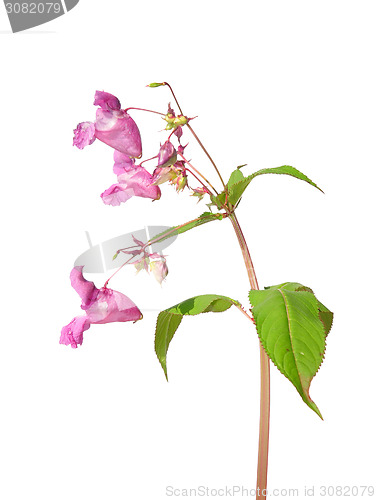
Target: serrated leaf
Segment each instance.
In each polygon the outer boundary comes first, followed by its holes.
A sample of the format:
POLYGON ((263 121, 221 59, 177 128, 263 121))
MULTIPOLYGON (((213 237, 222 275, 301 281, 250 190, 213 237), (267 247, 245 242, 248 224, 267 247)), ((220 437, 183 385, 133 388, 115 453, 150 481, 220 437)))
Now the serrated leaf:
POLYGON ((229 180, 227 184, 228 189, 229 189, 236 183, 244 179, 244 176, 240 169, 242 167, 237 167, 231 174, 229 180))
POLYGON ((333 313, 328 309, 319 301, 318 300, 319 317, 324 326, 325 336, 326 337, 330 331, 332 326, 333 320, 333 313))
POLYGON ((320 411, 309 395, 310 385, 323 360, 325 348, 325 338, 331 327, 333 315, 324 305, 317 300, 311 289, 298 283, 282 283, 284 284, 269 287, 264 290, 250 290, 249 297, 253 315, 260 340, 267 354, 280 371, 293 383, 305 403, 322 418, 320 411))
POLYGON ((250 175, 251 180, 259 175, 268 174, 280 174, 289 175, 306 182, 313 186, 322 192, 321 188, 319 187, 310 179, 304 174, 292 166, 285 165, 280 167, 262 169, 250 175))
POLYGON ((238 180, 232 184, 229 188, 229 192, 228 201, 234 205, 236 205, 251 181, 256 177, 260 175, 267 174, 273 174, 288 175, 304 181, 308 183, 316 188, 322 192, 323 192, 315 183, 304 174, 298 170, 291 166, 286 165, 279 167, 262 169, 242 179, 239 177, 237 177, 238 180))
POLYGON ((160 242, 183 233, 201 225, 215 220, 222 220, 224 215, 216 213, 205 212, 198 218, 188 222, 179 226, 175 226, 157 235, 150 240, 151 244, 157 240, 160 242))
POLYGON ((245 190, 248 186, 251 181, 251 176, 244 177, 243 175, 243 179, 240 179, 229 187, 228 196, 228 201, 234 206, 238 203, 245 190))
POLYGON ((158 315, 155 336, 155 351, 163 369, 167 380, 167 375, 166 358, 169 345, 174 335, 182 320, 183 316, 188 315, 192 316, 208 312, 222 312, 228 309, 233 305, 240 307, 239 302, 230 298, 224 296, 211 294, 209 295, 202 295, 190 298, 170 308, 163 311, 158 315))

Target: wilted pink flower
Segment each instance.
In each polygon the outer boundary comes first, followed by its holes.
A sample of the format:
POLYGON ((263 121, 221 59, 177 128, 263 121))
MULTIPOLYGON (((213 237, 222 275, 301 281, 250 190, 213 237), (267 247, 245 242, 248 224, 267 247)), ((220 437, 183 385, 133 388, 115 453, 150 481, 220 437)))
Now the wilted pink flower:
POLYGON ((121 293, 104 287, 97 289, 93 283, 86 280, 83 276, 82 272, 83 266, 75 266, 71 272, 70 276, 72 286, 80 296, 82 300, 81 308, 85 311, 85 315, 75 317, 68 325, 64 326, 61 332, 60 343, 75 348, 83 342, 83 332, 87 330, 92 324, 102 324, 112 322, 117 322, 136 321, 142 318, 142 313, 130 299, 121 293))
POLYGON ((157 281, 161 284, 168 274, 168 270, 165 257, 157 253, 148 253, 144 248, 142 251, 142 257, 136 261, 132 263, 135 267, 137 273, 144 269, 147 273, 152 272, 157 281))
POLYGON ((175 177, 175 173, 173 169, 169 166, 165 167, 156 167, 153 173, 152 177, 153 181, 153 185, 159 185, 171 180, 175 177))
POLYGON ((197 188, 192 188, 193 193, 192 196, 194 196, 198 197, 198 202, 200 202, 203 198, 205 194, 209 194, 209 192, 206 187, 199 187, 197 188))
POLYGON ((133 263, 134 266, 136 270, 136 274, 137 274, 142 270, 149 272, 149 270, 150 260, 146 253, 143 257, 134 262, 133 263))
POLYGON ((114 171, 117 175, 118 183, 111 186, 101 194, 102 199, 105 204, 117 206, 126 201, 133 196, 137 196, 157 200, 160 198, 161 194, 159 187, 152 184, 153 180, 153 176, 145 169, 141 166, 133 164, 135 160, 115 150, 114 157, 115 162, 114 167, 114 171))
POLYGON ((137 126, 133 119, 123 110, 120 107, 120 101, 113 95, 105 92, 97 91, 95 95, 94 105, 100 106, 96 113, 96 120, 94 123, 88 122, 83 122, 78 125, 74 132, 74 137, 73 144, 82 149, 93 142, 96 138, 113 148, 131 157, 140 157, 142 153, 142 147, 140 134, 137 126))
POLYGON ((158 167, 154 170, 153 175, 153 184, 158 185, 168 181, 173 185, 175 185, 178 192, 182 191, 188 184, 187 179, 186 169, 183 161, 178 161, 173 165, 165 167, 158 167))
POLYGON ((149 266, 157 281, 161 284, 166 277, 168 273, 168 267, 167 269, 166 259, 162 256, 160 256, 160 258, 161 259, 152 261, 149 266))
POLYGON ((178 192, 182 191, 188 185, 186 169, 183 161, 179 161, 173 166, 176 176, 171 180, 171 184, 175 185, 178 192))

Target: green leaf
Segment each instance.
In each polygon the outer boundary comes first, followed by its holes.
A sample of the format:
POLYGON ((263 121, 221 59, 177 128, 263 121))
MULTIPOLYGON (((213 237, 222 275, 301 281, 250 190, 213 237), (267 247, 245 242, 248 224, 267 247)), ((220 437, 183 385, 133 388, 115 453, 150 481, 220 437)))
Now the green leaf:
POLYGON ((250 181, 254 178, 259 175, 268 174, 280 174, 289 175, 306 182, 315 187, 322 192, 323 192, 315 183, 304 174, 298 170, 291 166, 285 165, 283 166, 274 168, 270 168, 262 169, 250 175, 250 181))
POLYGON ((311 382, 323 361, 325 349, 325 339, 331 327, 333 315, 324 305, 317 300, 311 289, 298 283, 282 283, 284 284, 269 287, 264 290, 250 290, 249 297, 253 315, 260 340, 267 354, 280 371, 293 383, 305 403, 322 418, 320 411, 309 395, 309 390, 311 382))
POLYGON ((152 83, 146 86, 153 88, 161 86, 163 86, 166 84, 162 83, 152 83))
POLYGON ((222 208, 225 203, 226 199, 226 192, 222 191, 222 192, 217 195, 218 196, 211 195, 210 198, 213 206, 214 204, 219 210, 222 209, 222 208))
POLYGON ((248 186, 252 179, 250 178, 251 176, 246 177, 242 176, 244 177, 236 182, 232 183, 233 184, 229 187, 228 194, 228 201, 234 206, 238 203, 245 190, 248 186))
MULTIPOLYGON (((331 328, 333 321, 333 313, 326 308, 325 305, 318 301, 318 308, 320 321, 324 324, 325 337, 327 336, 331 328)), ((301 286, 295 290, 298 291, 307 291, 313 293, 314 293, 311 288, 304 286, 301 286)), ((265 287, 268 288, 270 287, 265 287)))
MULTIPOLYGON (((247 165, 244 164, 239 166, 232 172, 228 182, 225 190, 224 190, 216 196, 212 195, 211 198, 212 205, 215 205, 220 211, 224 205, 226 201, 226 196, 231 188, 239 183, 244 181, 244 176, 240 169, 247 165)), ((227 201, 231 201, 227 196, 227 201)))
POLYGON ((231 173, 231 175, 227 184, 228 189, 229 189, 235 184, 238 182, 242 181, 244 178, 244 176, 240 169, 246 165, 242 165, 238 167, 231 173))
POLYGON ((223 215, 218 213, 214 214, 210 212, 205 212, 198 218, 178 226, 175 226, 169 229, 162 232, 151 239, 149 244, 154 244, 157 239, 159 243, 160 242, 183 233, 201 225, 215 220, 223 220, 223 215))
POLYGON ((259 175, 268 174, 278 174, 289 175, 296 178, 304 181, 315 187, 322 192, 323 192, 316 184, 305 175, 301 172, 293 167, 285 165, 280 167, 262 169, 246 177, 241 178, 239 175, 239 169, 235 170, 231 175, 230 180, 228 184, 229 193, 228 200, 232 205, 236 205, 239 201, 245 190, 253 179, 259 175), (231 186, 230 184, 231 178, 232 179, 231 186))
POLYGON ((183 316, 188 315, 192 316, 208 312, 222 312, 228 309, 233 305, 241 307, 238 301, 224 296, 223 295, 202 295, 191 298, 163 311, 158 315, 155 336, 155 351, 164 371, 167 380, 167 375, 166 358, 169 345, 174 335, 182 320, 183 316))
POLYGON ((333 313, 328 309, 320 302, 318 300, 319 317, 324 326, 325 336, 326 337, 330 331, 332 326, 333 320, 333 313))

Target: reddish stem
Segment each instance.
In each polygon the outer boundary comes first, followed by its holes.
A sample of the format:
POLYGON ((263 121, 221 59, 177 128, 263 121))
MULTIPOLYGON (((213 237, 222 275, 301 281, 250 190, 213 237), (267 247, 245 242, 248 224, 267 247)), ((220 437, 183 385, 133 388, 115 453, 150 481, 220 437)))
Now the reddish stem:
POLYGON ((178 152, 178 153, 185 163, 195 172, 200 176, 201 176, 204 181, 211 187, 214 192, 218 195, 218 193, 216 190, 209 181, 205 178, 203 174, 196 169, 183 155, 182 153, 178 152))
MULTIPOLYGON (((258 453, 257 488, 257 499, 266 499, 268 460, 269 433, 270 411, 270 365, 268 357, 260 342, 260 361, 261 379, 260 402, 259 448, 258 453)), ((226 210, 237 236, 247 271, 251 289, 259 289, 257 280, 254 268, 247 244, 236 216, 234 212, 231 213, 226 210)), ((226 191, 226 186, 222 177, 214 161, 188 122, 187 126, 210 161, 215 169, 226 191)), ((199 172, 180 154, 183 160, 209 184, 217 195, 218 193, 205 177, 199 172)), ((162 84, 168 86, 182 115, 184 114, 171 87, 166 81, 162 84)))
MULTIPOLYGON (((147 242, 145 243, 144 248, 164 240, 165 239, 169 237, 179 229, 183 228, 183 227, 188 225, 201 219, 199 217, 192 220, 172 228, 171 230, 164 233, 161 236, 153 238, 147 242)), ((222 215, 222 218, 225 218, 229 215, 226 213, 221 213, 216 215, 222 215)))
POLYGON ((124 110, 126 112, 128 112, 130 110, 137 110, 144 111, 156 114, 163 116, 166 114, 155 111, 142 108, 134 107, 129 107, 124 110))
POLYGON ((185 167, 185 170, 191 174, 205 189, 207 192, 208 190, 208 194, 213 195, 213 194, 210 190, 203 182, 198 176, 196 176, 194 172, 189 169, 185 167))
POLYGON ((185 115, 184 114, 181 107, 180 106, 178 101, 172 88, 169 83, 165 82, 163 82, 163 85, 168 87, 169 88, 176 103, 180 111, 181 115, 185 115))
MULTIPOLYGON (((260 342, 260 366, 261 376, 260 399, 260 412, 259 435, 258 461, 257 478, 257 499, 266 499, 268 460, 269 436, 270 412, 270 361, 260 342)), ((259 290, 257 279, 254 268, 247 244, 235 213, 229 216, 237 237, 242 252, 248 275, 251 289, 259 290)))
POLYGON ((140 163, 139 162, 139 166, 142 166, 142 164, 148 161, 158 158, 158 155, 155 156, 144 160, 140 163))
POLYGON ((217 166, 216 165, 214 161, 198 137, 189 123, 186 124, 188 125, 186 125, 191 132, 194 137, 201 147, 208 158, 212 164, 221 181, 224 188, 226 188, 226 186, 222 177, 217 166))
MULTIPOLYGON (((197 135, 189 124, 188 122, 186 125, 189 129, 196 140, 214 167, 222 183, 224 188, 226 187, 223 179, 214 161, 200 140, 197 135)), ((167 86, 170 90, 175 101, 180 111, 181 115, 185 116, 180 105, 170 84, 166 82, 163 82, 162 86, 163 85, 167 86)), ((189 119, 192 120, 193 118, 189 119)), ((216 191, 215 192, 218 194, 216 191)))
POLYGON ((133 256, 124 263, 108 278, 103 287, 103 288, 107 288, 107 286, 109 282, 120 270, 134 258, 134 256, 133 256))

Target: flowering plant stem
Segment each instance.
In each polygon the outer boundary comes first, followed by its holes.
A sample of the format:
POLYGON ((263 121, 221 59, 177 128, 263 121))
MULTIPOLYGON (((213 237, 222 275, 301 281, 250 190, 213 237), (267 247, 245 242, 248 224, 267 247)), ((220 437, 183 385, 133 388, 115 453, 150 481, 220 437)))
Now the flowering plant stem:
MULTIPOLYGON (((260 342, 260 376, 261 380, 260 387, 260 412, 259 435, 257 478, 256 499, 266 498, 268 462, 269 437, 270 415, 270 361, 260 342)), ((235 212, 228 214, 238 240, 241 249, 249 280, 251 289, 255 291, 259 289, 258 283, 248 246, 235 212)), ((206 149, 188 122, 188 127, 191 132, 213 165, 223 185, 226 188, 222 177, 219 170, 206 149)))
MULTIPOLYGON (((256 497, 258 499, 266 498, 268 463, 269 435, 270 419, 270 361, 260 342, 260 409, 259 432, 258 461, 257 474, 256 497)), ((234 211, 228 214, 238 240, 241 249, 249 280, 251 289, 255 291, 259 289, 258 283, 248 246, 238 220, 234 211)), ((226 186, 217 166, 197 135, 188 122, 187 126, 190 131, 214 167, 225 189, 226 186)), ((164 83, 169 87, 178 106, 182 113, 182 111, 170 84, 164 83)), ((217 192, 205 177, 202 176, 207 183, 217 192)), ((188 164, 187 160, 180 154, 188 164)))
MULTIPOLYGON (((260 413, 259 436, 258 461, 257 478, 257 494, 256 498, 266 498, 268 459, 269 429, 270 413, 270 361, 260 342, 260 362, 261 376, 260 399, 260 413)), ((258 290, 259 288, 253 264, 247 244, 235 213, 229 216, 238 240, 241 249, 249 280, 251 289, 258 290)))

